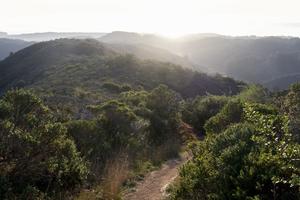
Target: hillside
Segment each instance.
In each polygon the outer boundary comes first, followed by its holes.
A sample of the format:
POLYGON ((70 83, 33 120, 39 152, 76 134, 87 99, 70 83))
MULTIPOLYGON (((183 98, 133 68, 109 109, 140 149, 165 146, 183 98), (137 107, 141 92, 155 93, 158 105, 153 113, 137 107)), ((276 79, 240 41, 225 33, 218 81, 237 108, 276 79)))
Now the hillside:
POLYGON ((111 48, 102 43, 92 40, 61 39, 53 41, 35 44, 16 53, 0 63, 0 88, 2 92, 12 87, 20 87, 33 88, 44 95, 46 95, 48 100, 55 103, 58 102, 73 105, 77 105, 82 108, 82 105, 100 101, 100 102, 130 88, 151 90, 161 84, 165 84, 185 97, 193 97, 197 95, 214 94, 234 94, 238 92, 242 83, 239 83, 229 78, 225 78, 220 76, 212 77, 205 74, 192 71, 173 64, 149 60, 141 60, 129 55, 121 55, 111 50, 111 48))
POLYGON ((132 54, 136 56, 138 58, 145 60, 155 60, 165 62, 169 62, 183 66, 184 68, 188 68, 192 69, 197 67, 193 64, 186 58, 173 53, 165 49, 160 48, 145 44, 141 43, 134 44, 116 43, 107 43, 108 46, 118 53, 123 54, 132 54))
POLYGON ((177 55, 181 55, 183 53, 184 56, 184 54, 181 49, 182 44, 189 42, 196 41, 202 39, 214 37, 224 37, 222 36, 217 34, 209 33, 205 33, 193 34, 177 38, 171 39, 173 38, 168 38, 160 35, 152 34, 145 34, 130 32, 119 31, 115 31, 110 33, 109 33, 99 38, 99 40, 106 43, 117 44, 129 44, 134 45, 141 44, 155 47, 167 50, 177 55))
POLYGON ((173 44, 174 41, 171 39, 153 34, 143 34, 131 32, 128 32, 117 31, 110 33, 103 36, 99 38, 100 41, 108 43, 114 43, 133 44, 145 44, 157 47, 166 47, 173 44))
MULTIPOLYGON (((270 89, 286 89, 288 84, 298 82, 300 70, 300 39, 287 37, 231 37, 208 33, 206 34, 194 34, 175 39, 171 39, 153 34, 143 34, 117 31, 108 34, 100 33, 40 33, 16 35, 9 35, 1 34, 5 37, 18 38, 30 41, 43 41, 61 38, 95 38, 104 43, 106 47, 119 54, 132 54, 141 60, 145 59, 156 60, 164 62, 169 62, 199 71, 213 74, 218 73, 235 78, 246 82, 262 84, 270 89), (292 77, 288 82, 288 77, 292 77)), ((4 39, 0 39, 0 59, 5 58, 11 52, 15 52, 31 44, 20 40, 4 39)))
POLYGON ((296 73, 299 73, 300 67, 299 69, 300 62, 299 58, 300 52, 300 39, 296 38, 264 37, 260 38, 260 37, 215 37, 211 38, 201 39, 200 40, 188 42, 182 45, 182 52, 188 56, 192 62, 199 63, 209 67, 212 72, 223 73, 238 79, 253 82, 262 83, 272 79, 296 73))
MULTIPOLYGON (((146 45, 166 50, 176 55, 179 55, 190 62, 197 70, 209 73, 221 73, 239 80, 255 83, 259 83, 264 85, 271 89, 276 88, 281 84, 281 79, 285 79, 286 76, 291 76, 300 72, 300 39, 288 37, 232 37, 213 34, 194 34, 175 39, 168 39, 159 36, 146 34, 144 35, 134 33, 120 32, 114 32, 100 38, 101 41, 111 43, 123 43, 137 46, 140 44, 146 45)), ((293 82, 299 81, 298 77, 294 75, 293 82)), ((285 86, 279 88, 287 89, 287 83, 285 86)))
MULTIPOLYGON (((9 53, 13 53, 28 46, 32 44, 33 43, 23 41, 21 40, 9 39, 1 38, 1 34, 0 37, 0 60, 4 59, 5 58, 11 54, 9 53)), ((4 37, 4 34, 3 35, 4 37)))

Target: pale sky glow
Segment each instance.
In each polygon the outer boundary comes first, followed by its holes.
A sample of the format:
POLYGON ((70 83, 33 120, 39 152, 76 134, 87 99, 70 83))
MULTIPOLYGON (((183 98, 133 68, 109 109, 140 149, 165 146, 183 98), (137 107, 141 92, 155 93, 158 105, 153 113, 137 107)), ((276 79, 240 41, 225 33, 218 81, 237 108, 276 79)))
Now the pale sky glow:
POLYGON ((138 32, 157 33, 169 36, 177 36, 190 33, 209 32, 231 35, 287 35, 300 36, 300 0, 0 0, 0 31, 12 33, 37 32, 57 31, 58 32, 109 32, 118 30, 138 32))

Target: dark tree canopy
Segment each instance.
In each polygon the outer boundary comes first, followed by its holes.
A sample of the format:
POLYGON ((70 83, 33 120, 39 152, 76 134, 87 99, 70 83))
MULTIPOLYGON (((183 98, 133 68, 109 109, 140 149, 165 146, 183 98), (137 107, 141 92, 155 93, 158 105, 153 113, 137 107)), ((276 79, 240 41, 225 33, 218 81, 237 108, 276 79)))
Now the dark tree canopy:
POLYGON ((33 195, 41 195, 48 190, 52 190, 54 195, 73 188, 83 180, 87 173, 87 169, 83 160, 80 156, 73 141, 66 136, 66 129, 63 124, 55 122, 48 108, 44 106, 40 99, 28 91, 22 90, 14 90, 7 93, 0 101, 0 156, 0 179, 1 183, 0 194, 2 199, 19 198, 14 195, 24 195, 32 189, 38 193, 33 195))

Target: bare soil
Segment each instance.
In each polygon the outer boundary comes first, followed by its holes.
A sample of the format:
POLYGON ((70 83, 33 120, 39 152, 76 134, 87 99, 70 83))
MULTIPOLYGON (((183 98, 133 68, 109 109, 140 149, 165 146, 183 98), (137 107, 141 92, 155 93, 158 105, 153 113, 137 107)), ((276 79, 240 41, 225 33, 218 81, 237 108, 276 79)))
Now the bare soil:
POLYGON ((167 195, 166 190, 168 188, 169 184, 173 182, 174 180, 178 175, 178 171, 181 165, 182 165, 188 160, 184 156, 181 158, 170 160, 163 164, 161 168, 146 175, 143 181, 137 183, 137 185, 134 191, 126 193, 123 197, 124 200, 160 200, 164 199, 167 195))

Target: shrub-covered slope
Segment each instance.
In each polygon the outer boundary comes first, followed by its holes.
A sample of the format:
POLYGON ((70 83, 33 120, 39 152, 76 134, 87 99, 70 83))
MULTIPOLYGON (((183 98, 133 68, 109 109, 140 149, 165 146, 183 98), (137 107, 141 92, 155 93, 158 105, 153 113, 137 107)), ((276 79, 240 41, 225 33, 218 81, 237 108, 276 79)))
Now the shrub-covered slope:
POLYGON ((187 69, 181 67, 173 64, 149 60, 140 60, 131 55, 120 55, 104 44, 94 40, 61 39, 52 41, 35 44, 16 53, 0 63, 0 88, 1 92, 13 87, 22 87, 33 88, 56 102, 75 104, 86 104, 105 100, 123 91, 126 91, 132 88, 136 89, 143 88, 147 90, 155 88, 160 84, 164 84, 179 93, 184 97, 193 97, 197 95, 214 94, 220 95, 225 94, 234 94, 238 92, 243 84, 232 79, 219 76, 213 77, 187 69))

